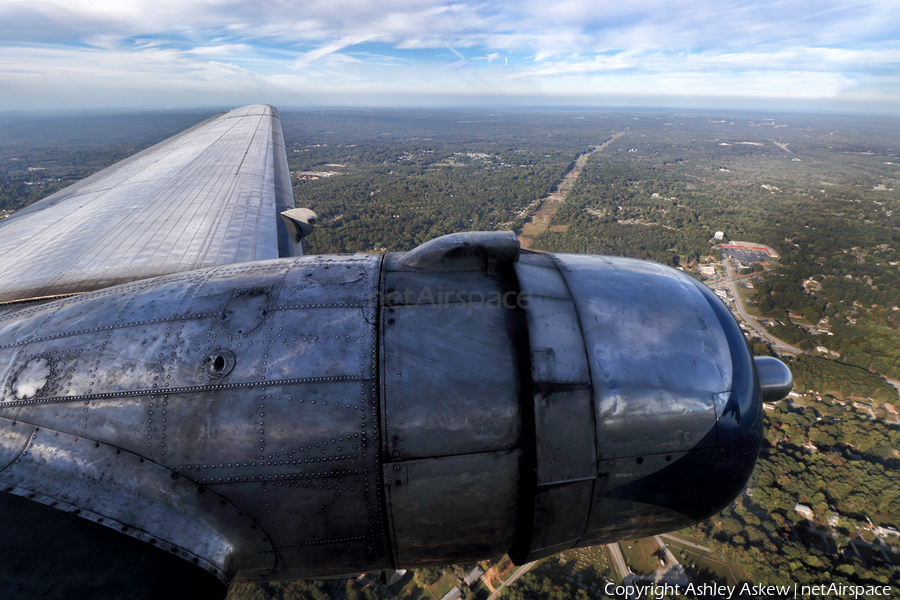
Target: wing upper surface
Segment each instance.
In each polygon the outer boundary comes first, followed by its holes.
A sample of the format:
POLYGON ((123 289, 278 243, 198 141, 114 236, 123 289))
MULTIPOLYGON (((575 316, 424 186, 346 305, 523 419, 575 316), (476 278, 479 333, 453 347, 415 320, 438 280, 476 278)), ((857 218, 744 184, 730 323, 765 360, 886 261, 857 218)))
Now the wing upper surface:
POLYGON ((278 111, 264 104, 238 108, 206 121, 106 169, 15 214, 0 222, 0 302, 99 289, 128 281, 216 265, 273 258, 294 253, 278 213, 294 207, 278 111))

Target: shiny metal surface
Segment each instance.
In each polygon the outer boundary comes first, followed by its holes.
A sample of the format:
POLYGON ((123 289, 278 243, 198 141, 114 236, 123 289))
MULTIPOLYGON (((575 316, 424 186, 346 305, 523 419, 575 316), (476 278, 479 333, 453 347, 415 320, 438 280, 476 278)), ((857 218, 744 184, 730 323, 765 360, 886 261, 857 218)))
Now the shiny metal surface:
POLYGON ((99 289, 134 280, 217 265, 300 254, 298 243, 291 240, 278 213, 295 208, 277 110, 262 104, 237 109, 207 121, 0 221, 0 302, 42 296, 99 289))
MULTIPOLYGON (((59 247, 35 256, 33 265, 58 259, 60 268, 39 283, 0 274, 0 292, 10 297, 103 287, 80 295, 0 306, 0 491, 57 509, 169 552, 223 582, 337 576, 375 570, 472 561, 506 553, 519 563, 569 548, 674 530, 708 517, 733 500, 747 482, 763 438, 761 400, 789 390, 787 368, 751 357, 739 328, 722 303, 705 287, 673 269, 627 258, 527 253, 509 232, 468 232, 435 239, 405 254, 284 258, 200 268, 208 260, 225 263, 300 251, 274 207, 289 189, 277 116, 269 107, 246 107, 196 127, 154 149, 44 203, 0 228, 0 260, 14 272, 22 244, 4 234, 44 236, 40 218, 59 209, 96 226, 92 254, 71 246, 72 261, 59 261, 59 247), (171 245, 148 209, 136 204, 116 221, 113 199, 151 179, 164 181, 201 138, 218 152, 247 152, 248 171, 241 165, 225 212, 177 227, 171 245), (115 265, 113 240, 123 238, 131 222, 143 224, 131 236, 140 248, 115 265), (95 194, 85 215, 64 199, 83 193, 95 194), (184 271, 109 287, 113 282, 155 274, 157 268, 184 271)), ((146 189, 207 190, 202 197, 216 196, 216 165, 208 172, 187 171, 146 189)), ((189 191, 173 204, 186 211, 200 197, 189 191)))
MULTIPOLYGON (((292 208, 292 209, 281 212, 280 215, 286 227, 291 241, 298 244, 302 238, 312 233, 318 220, 317 216, 312 210, 305 208, 292 208)), ((292 252, 288 255, 302 254, 302 252, 292 252)))
POLYGON ((518 507, 521 451, 477 453, 403 462, 408 470, 408 483, 389 485, 387 492, 394 541, 398 563, 405 568, 438 564, 470 562, 474 556, 501 556, 512 544, 515 536, 518 507))
POLYGON ((503 450, 509 449, 518 444, 520 427, 518 378, 511 341, 507 335, 502 311, 495 308, 465 306, 431 307, 419 306, 388 308, 382 316, 385 433, 391 458, 398 459, 503 450))
POLYGON ((492 263, 509 263, 517 260, 520 245, 514 231, 500 231, 498 232, 463 232, 442 236, 424 243, 399 257, 399 262, 403 267, 425 269, 433 271, 444 270, 457 270, 471 268, 489 268, 492 263))
POLYGON ((511 286, 509 265, 517 256, 518 242, 505 233, 459 234, 427 243, 408 253, 388 256, 383 267, 384 304, 381 311, 383 448, 385 492, 395 563, 404 567, 451 562, 468 562, 478 557, 504 554, 512 544, 519 516, 520 472, 523 458, 520 357, 516 347, 518 332, 510 326, 508 302, 515 309, 516 292, 511 286))
MULTIPOLYGON (((230 265, 141 281, 43 304, 7 306, 0 316, 0 480, 9 491, 156 540, 224 581, 344 575, 366 570, 468 561, 508 552, 517 560, 531 560, 571 547, 683 527, 717 510, 744 487, 761 440, 759 390, 744 339, 713 295, 665 267, 623 258, 497 253, 489 262, 464 239, 457 269, 448 268, 453 243, 444 240, 441 261, 412 266, 403 254, 306 257, 230 265), (91 478, 101 468, 100 486, 91 478)), ((485 233, 485 246, 506 243, 485 233)))
POLYGON ((705 439, 714 430, 716 419, 713 395, 730 390, 732 374, 731 358, 727 341, 711 308, 687 277, 676 270, 653 263, 623 258, 557 254, 556 260, 575 301, 583 330, 592 377, 597 414, 598 460, 686 450, 702 445, 715 445, 715 439, 705 439))
POLYGON ((535 410, 537 481, 531 550, 523 560, 533 560, 569 547, 637 537, 682 527, 715 512, 738 493, 748 478, 760 444, 761 408, 758 389, 747 385, 754 380, 749 353, 732 318, 713 295, 680 272, 653 263, 612 257, 522 254, 515 268, 523 295, 528 294, 528 318, 535 410), (565 465, 573 482, 559 486, 565 465))
POLYGON ((1 483, 8 491, 40 499, 174 547, 224 581, 263 577, 304 577, 382 568, 388 564, 381 489, 380 442, 376 380, 376 296, 381 256, 330 257, 279 260, 215 268, 143 281, 42 305, 5 311, 0 319, 0 432, 1 483), (40 453, 23 446, 25 429, 37 432, 27 443, 41 448, 40 453))
POLYGON ((263 575, 274 570, 275 553, 270 540, 238 508, 212 492, 201 493, 202 488, 162 467, 116 447, 57 431, 23 424, 14 425, 6 418, 0 425, 6 431, 17 427, 30 433, 30 440, 13 462, 0 473, 0 484, 8 492, 70 512, 178 555, 223 579, 239 565, 245 573, 263 575))
POLYGON ((523 561, 529 561, 573 547, 583 535, 590 507, 594 480, 597 474, 595 414, 590 374, 581 327, 569 289, 550 254, 525 254, 514 264, 527 319, 530 353, 535 434, 536 478, 531 546, 523 561))
POLYGON ((781 361, 773 357, 755 357, 754 360, 760 383, 762 393, 763 401, 768 402, 777 401, 786 398, 793 388, 793 376, 789 368, 781 361))

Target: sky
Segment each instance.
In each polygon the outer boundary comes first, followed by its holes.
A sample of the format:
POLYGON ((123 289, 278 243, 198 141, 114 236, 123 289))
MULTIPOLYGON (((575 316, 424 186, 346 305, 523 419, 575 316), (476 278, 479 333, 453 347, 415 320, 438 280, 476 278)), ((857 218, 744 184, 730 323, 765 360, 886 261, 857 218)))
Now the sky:
POLYGON ((146 109, 238 106, 262 101, 282 108, 306 106, 555 106, 675 107, 804 110, 900 114, 900 3, 896 0, 641 0, 457 0, 199 0, 0 0, 0 110, 125 108, 146 109))

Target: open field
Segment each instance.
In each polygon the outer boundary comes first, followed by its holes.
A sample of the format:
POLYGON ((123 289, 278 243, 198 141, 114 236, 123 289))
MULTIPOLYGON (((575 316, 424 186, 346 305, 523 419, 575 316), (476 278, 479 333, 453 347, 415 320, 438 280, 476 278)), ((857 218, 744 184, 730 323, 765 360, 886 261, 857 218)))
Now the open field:
POLYGON ((660 547, 652 537, 635 540, 629 540, 618 543, 621 551, 628 565, 633 572, 638 575, 652 575, 662 564, 659 559, 654 554, 660 552, 660 547))

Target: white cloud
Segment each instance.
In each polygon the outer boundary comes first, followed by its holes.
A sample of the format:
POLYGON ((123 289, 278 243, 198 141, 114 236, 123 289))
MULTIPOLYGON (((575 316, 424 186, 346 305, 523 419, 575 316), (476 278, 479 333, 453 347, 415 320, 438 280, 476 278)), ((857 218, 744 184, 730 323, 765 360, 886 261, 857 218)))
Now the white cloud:
POLYGON ((785 97, 846 97, 900 98, 896 74, 900 69, 900 14, 893 0, 878 0, 849 4, 835 0, 763 0, 756 2, 709 0, 650 0, 640 3, 583 1, 505 0, 500 2, 417 0, 311 0, 307 2, 215 0, 129 0, 0 2, 0 109, 31 106, 44 90, 57 89, 43 101, 70 101, 57 91, 77 88, 85 98, 153 98, 166 105, 168 96, 195 97, 195 105, 221 99, 224 88, 269 93, 304 93, 313 85, 321 92, 440 93, 447 90, 465 94, 647 93, 736 95, 781 94, 785 97), (448 61, 448 49, 460 59, 448 61))

